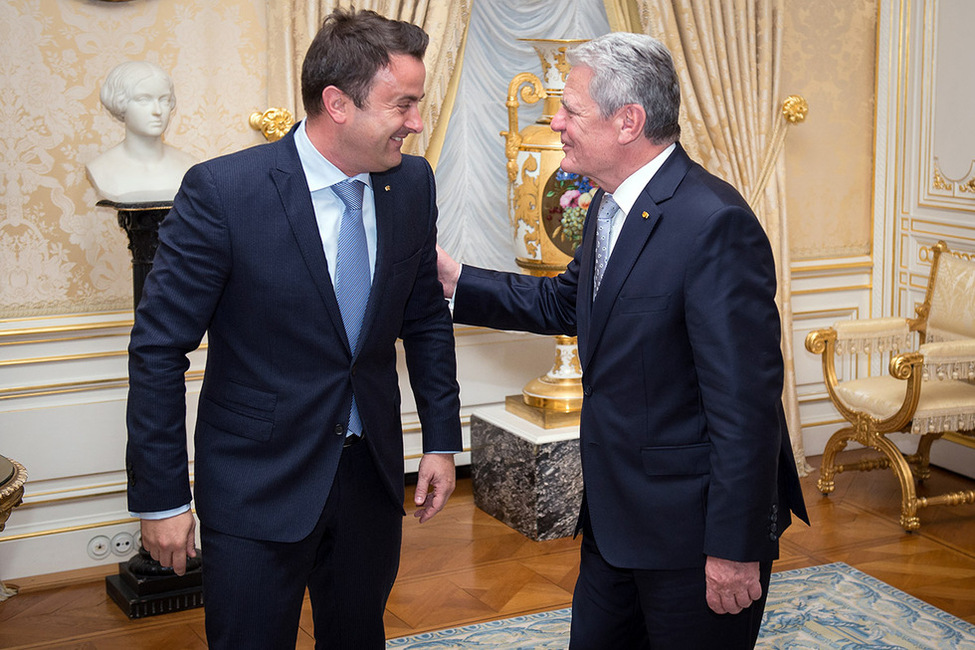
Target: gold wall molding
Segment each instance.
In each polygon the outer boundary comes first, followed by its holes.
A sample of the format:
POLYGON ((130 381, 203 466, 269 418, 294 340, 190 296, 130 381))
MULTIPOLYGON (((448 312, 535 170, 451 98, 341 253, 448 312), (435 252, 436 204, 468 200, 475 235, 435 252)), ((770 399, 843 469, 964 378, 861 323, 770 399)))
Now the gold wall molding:
MULTIPOLYGON (((115 389, 126 389, 128 385, 128 376, 104 379, 75 381, 58 384, 47 384, 41 385, 0 388, 0 401, 21 398, 71 394, 82 392, 115 389)), ((190 370, 185 375, 186 382, 202 381, 204 370, 190 370)))
POLYGON ((968 201, 975 205, 975 197, 970 198, 962 195, 967 194, 975 194, 975 161, 974 159, 965 175, 959 178, 950 178, 941 168, 940 162, 937 156, 935 156, 931 165, 933 168, 933 178, 931 190, 935 192, 947 192, 950 196, 968 201))

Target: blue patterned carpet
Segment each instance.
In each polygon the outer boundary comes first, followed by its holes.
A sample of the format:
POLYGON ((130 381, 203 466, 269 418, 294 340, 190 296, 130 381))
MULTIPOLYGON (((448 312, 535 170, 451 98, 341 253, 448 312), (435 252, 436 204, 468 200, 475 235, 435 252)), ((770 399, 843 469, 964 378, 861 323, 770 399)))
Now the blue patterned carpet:
MULTIPOLYGON (((825 648, 847 650, 975 650, 975 626, 921 601, 843 563, 835 563, 773 574, 771 587, 758 646, 761 650, 821 650, 825 648)), ((562 649, 567 648, 571 609, 553 611, 388 640, 385 647, 412 650, 489 648, 493 650, 562 649)))

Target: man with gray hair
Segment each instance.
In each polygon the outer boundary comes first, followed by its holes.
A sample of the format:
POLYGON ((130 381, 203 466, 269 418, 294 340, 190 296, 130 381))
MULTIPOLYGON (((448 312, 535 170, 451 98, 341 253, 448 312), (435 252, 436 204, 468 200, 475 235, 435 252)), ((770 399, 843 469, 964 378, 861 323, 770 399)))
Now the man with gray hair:
POLYGON ((587 175, 601 187, 591 205, 580 246, 564 273, 550 279, 460 266, 441 250, 438 268, 446 296, 453 299, 455 322, 549 334, 577 334, 584 396, 579 432, 585 490, 578 528, 583 533, 580 574, 574 591, 570 649, 625 648, 737 649, 755 646, 779 537, 791 520, 790 511, 807 520, 781 402, 783 371, 772 251, 762 227, 738 191, 691 161, 678 142, 679 85, 669 51, 658 41, 646 35, 613 33, 583 44, 568 54, 572 66, 552 128, 562 135, 564 171, 587 175))

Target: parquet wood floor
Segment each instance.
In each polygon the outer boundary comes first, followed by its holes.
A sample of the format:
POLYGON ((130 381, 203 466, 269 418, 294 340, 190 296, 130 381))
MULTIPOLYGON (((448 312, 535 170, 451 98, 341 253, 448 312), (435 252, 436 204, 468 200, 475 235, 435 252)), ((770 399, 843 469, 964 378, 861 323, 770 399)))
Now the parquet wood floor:
MULTIPOLYGON (((474 508, 470 479, 462 479, 446 510, 421 527, 413 517, 406 517, 401 568, 386 611, 386 627, 388 638, 569 606, 578 563, 578 541, 569 538, 535 543, 474 508)), ((838 475, 836 493, 825 499, 815 487, 816 471, 802 481, 813 526, 793 525, 783 537, 777 571, 841 561, 959 617, 975 624, 975 506, 937 507, 921 510, 921 531, 908 535, 899 527, 899 493, 893 474, 882 471, 838 475)), ((22 593, 0 605, 0 648, 28 648, 94 650, 205 648, 202 609, 129 621, 105 594, 104 575, 113 568, 18 580, 22 593)), ((974 481, 937 469, 921 492, 972 489, 974 481)), ((297 648, 314 648, 309 605, 306 600, 297 648)), ((811 465, 818 466, 819 458, 810 458, 811 465)))

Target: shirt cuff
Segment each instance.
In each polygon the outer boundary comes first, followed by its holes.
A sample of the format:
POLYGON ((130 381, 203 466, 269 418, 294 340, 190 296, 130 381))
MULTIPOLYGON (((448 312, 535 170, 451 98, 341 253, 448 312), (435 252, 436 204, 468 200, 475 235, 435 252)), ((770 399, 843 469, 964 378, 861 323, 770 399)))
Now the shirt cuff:
POLYGON ((137 518, 148 520, 160 520, 176 516, 190 510, 190 504, 186 504, 186 505, 168 510, 164 511, 148 512, 142 513, 130 512, 130 516, 137 518))

